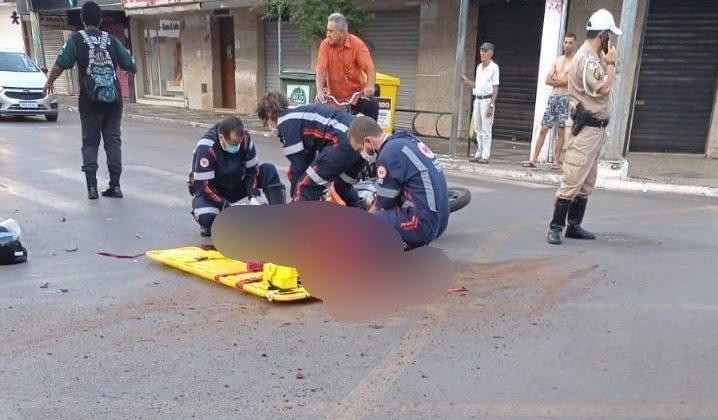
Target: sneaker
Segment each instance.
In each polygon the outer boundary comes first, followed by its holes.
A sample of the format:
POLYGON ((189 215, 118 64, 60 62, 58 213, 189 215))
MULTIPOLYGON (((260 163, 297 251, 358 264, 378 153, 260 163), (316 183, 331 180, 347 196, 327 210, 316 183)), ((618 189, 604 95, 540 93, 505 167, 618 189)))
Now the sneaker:
POLYGON ((210 228, 202 227, 200 227, 200 235, 203 237, 211 237, 211 232, 210 228))
POLYGON ((115 187, 110 187, 101 193, 102 196, 105 197, 122 198, 123 196, 122 192, 119 186, 113 186, 115 187))
POLYGON ((99 198, 98 190, 97 187, 93 186, 89 186, 91 187, 88 187, 88 199, 94 200, 99 198))

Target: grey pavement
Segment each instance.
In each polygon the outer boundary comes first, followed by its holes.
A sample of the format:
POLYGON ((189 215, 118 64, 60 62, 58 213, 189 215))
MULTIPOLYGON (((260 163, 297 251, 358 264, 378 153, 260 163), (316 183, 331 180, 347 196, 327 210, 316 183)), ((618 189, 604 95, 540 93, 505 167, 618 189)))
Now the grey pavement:
MULTIPOLYGON (((718 160, 696 155, 644 153, 629 153, 627 157, 628 163, 628 178, 622 180, 614 179, 599 179, 596 187, 617 190, 632 191, 644 193, 651 192, 675 193, 714 197, 718 197, 718 160)), ((496 139, 493 144, 490 164, 486 165, 469 162, 467 150, 470 146, 472 153, 476 145, 469 145, 466 139, 460 139, 457 143, 457 153, 454 159, 449 158, 449 140, 432 137, 422 137, 436 153, 444 156, 442 160, 450 171, 461 174, 494 177, 556 185, 560 183, 561 175, 560 171, 550 169, 550 164, 540 164, 535 168, 523 168, 520 163, 528 159, 530 147, 529 143, 496 139)), ((125 114, 129 118, 141 121, 155 121, 186 124, 199 127, 207 127, 229 114, 223 112, 191 110, 179 107, 125 103, 125 114)), ((240 115, 247 127, 255 132, 264 132, 261 123, 255 115, 240 115)), ((76 111, 76 97, 61 97, 64 110, 76 111)), ((400 124, 409 122, 408 118, 398 118, 400 124)), ((410 128, 399 124, 398 128, 410 128)))

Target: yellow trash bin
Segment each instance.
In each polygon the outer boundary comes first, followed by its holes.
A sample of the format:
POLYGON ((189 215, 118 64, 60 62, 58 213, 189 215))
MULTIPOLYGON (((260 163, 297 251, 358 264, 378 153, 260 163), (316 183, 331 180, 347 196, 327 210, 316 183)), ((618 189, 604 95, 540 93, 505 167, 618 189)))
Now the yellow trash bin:
POLYGON ((376 75, 376 83, 379 87, 379 93, 376 95, 380 105, 378 121, 384 132, 389 133, 393 133, 398 96, 398 91, 400 84, 400 78, 377 72, 376 75))

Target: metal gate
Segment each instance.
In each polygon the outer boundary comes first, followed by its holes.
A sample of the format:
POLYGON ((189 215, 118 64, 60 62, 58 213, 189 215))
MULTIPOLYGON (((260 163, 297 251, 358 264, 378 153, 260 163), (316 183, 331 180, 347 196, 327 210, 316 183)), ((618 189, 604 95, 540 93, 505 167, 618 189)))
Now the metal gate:
MULTIPOLYGON (((297 26, 286 22, 282 22, 281 29, 281 52, 282 56, 281 60, 282 70, 295 70, 314 71, 311 67, 311 48, 301 43, 297 26)), ((265 42, 264 43, 266 91, 276 90, 280 90, 279 67, 279 62, 278 53, 279 49, 278 26, 277 21, 266 21, 264 24, 265 42)))
POLYGON ((366 23, 361 35, 371 51, 376 71, 400 78, 400 85, 398 95, 398 108, 415 108, 416 84, 416 78, 418 71, 420 20, 420 8, 413 8, 400 10, 375 12, 375 19, 366 23))
MULTIPOLYGON (((45 62, 48 70, 52 68, 64 44, 65 40, 63 36, 63 30, 42 27, 41 30, 45 62)), ((57 93, 67 95, 71 93, 69 78, 72 73, 69 71, 65 71, 55 80, 55 88, 57 93)))
POLYGON ((652 0, 648 10, 630 140, 629 150, 640 152, 705 153, 706 145, 718 74, 718 3, 714 0, 692 0, 688 1, 652 0))
POLYGON ((518 0, 518 1, 494 3, 480 6, 478 39, 476 57, 476 64, 481 63, 478 48, 483 42, 492 42, 495 48, 494 59, 500 70, 500 83, 493 129, 493 138, 517 140, 530 142, 532 137, 537 77, 539 67, 540 51, 545 0, 518 0))

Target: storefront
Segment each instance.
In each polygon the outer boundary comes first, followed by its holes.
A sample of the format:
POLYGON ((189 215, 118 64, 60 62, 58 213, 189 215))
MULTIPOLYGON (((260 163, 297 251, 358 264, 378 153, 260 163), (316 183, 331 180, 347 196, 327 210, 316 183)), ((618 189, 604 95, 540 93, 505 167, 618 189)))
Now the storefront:
POLYGON ((162 99, 184 99, 184 89, 182 65, 181 20, 176 16, 168 16, 160 18, 140 19, 139 28, 144 42, 138 48, 137 55, 142 57, 143 63, 140 70, 143 74, 143 96, 147 98, 162 99))
POLYGON ((200 2, 193 0, 122 0, 126 13, 131 19, 131 29, 134 48, 133 52, 138 66, 138 73, 135 78, 137 99, 141 102, 150 102, 161 101, 163 104, 186 107, 188 95, 185 88, 187 63, 183 53, 183 47, 187 50, 187 45, 183 45, 183 38, 192 35, 185 27, 187 18, 200 10, 200 2))

